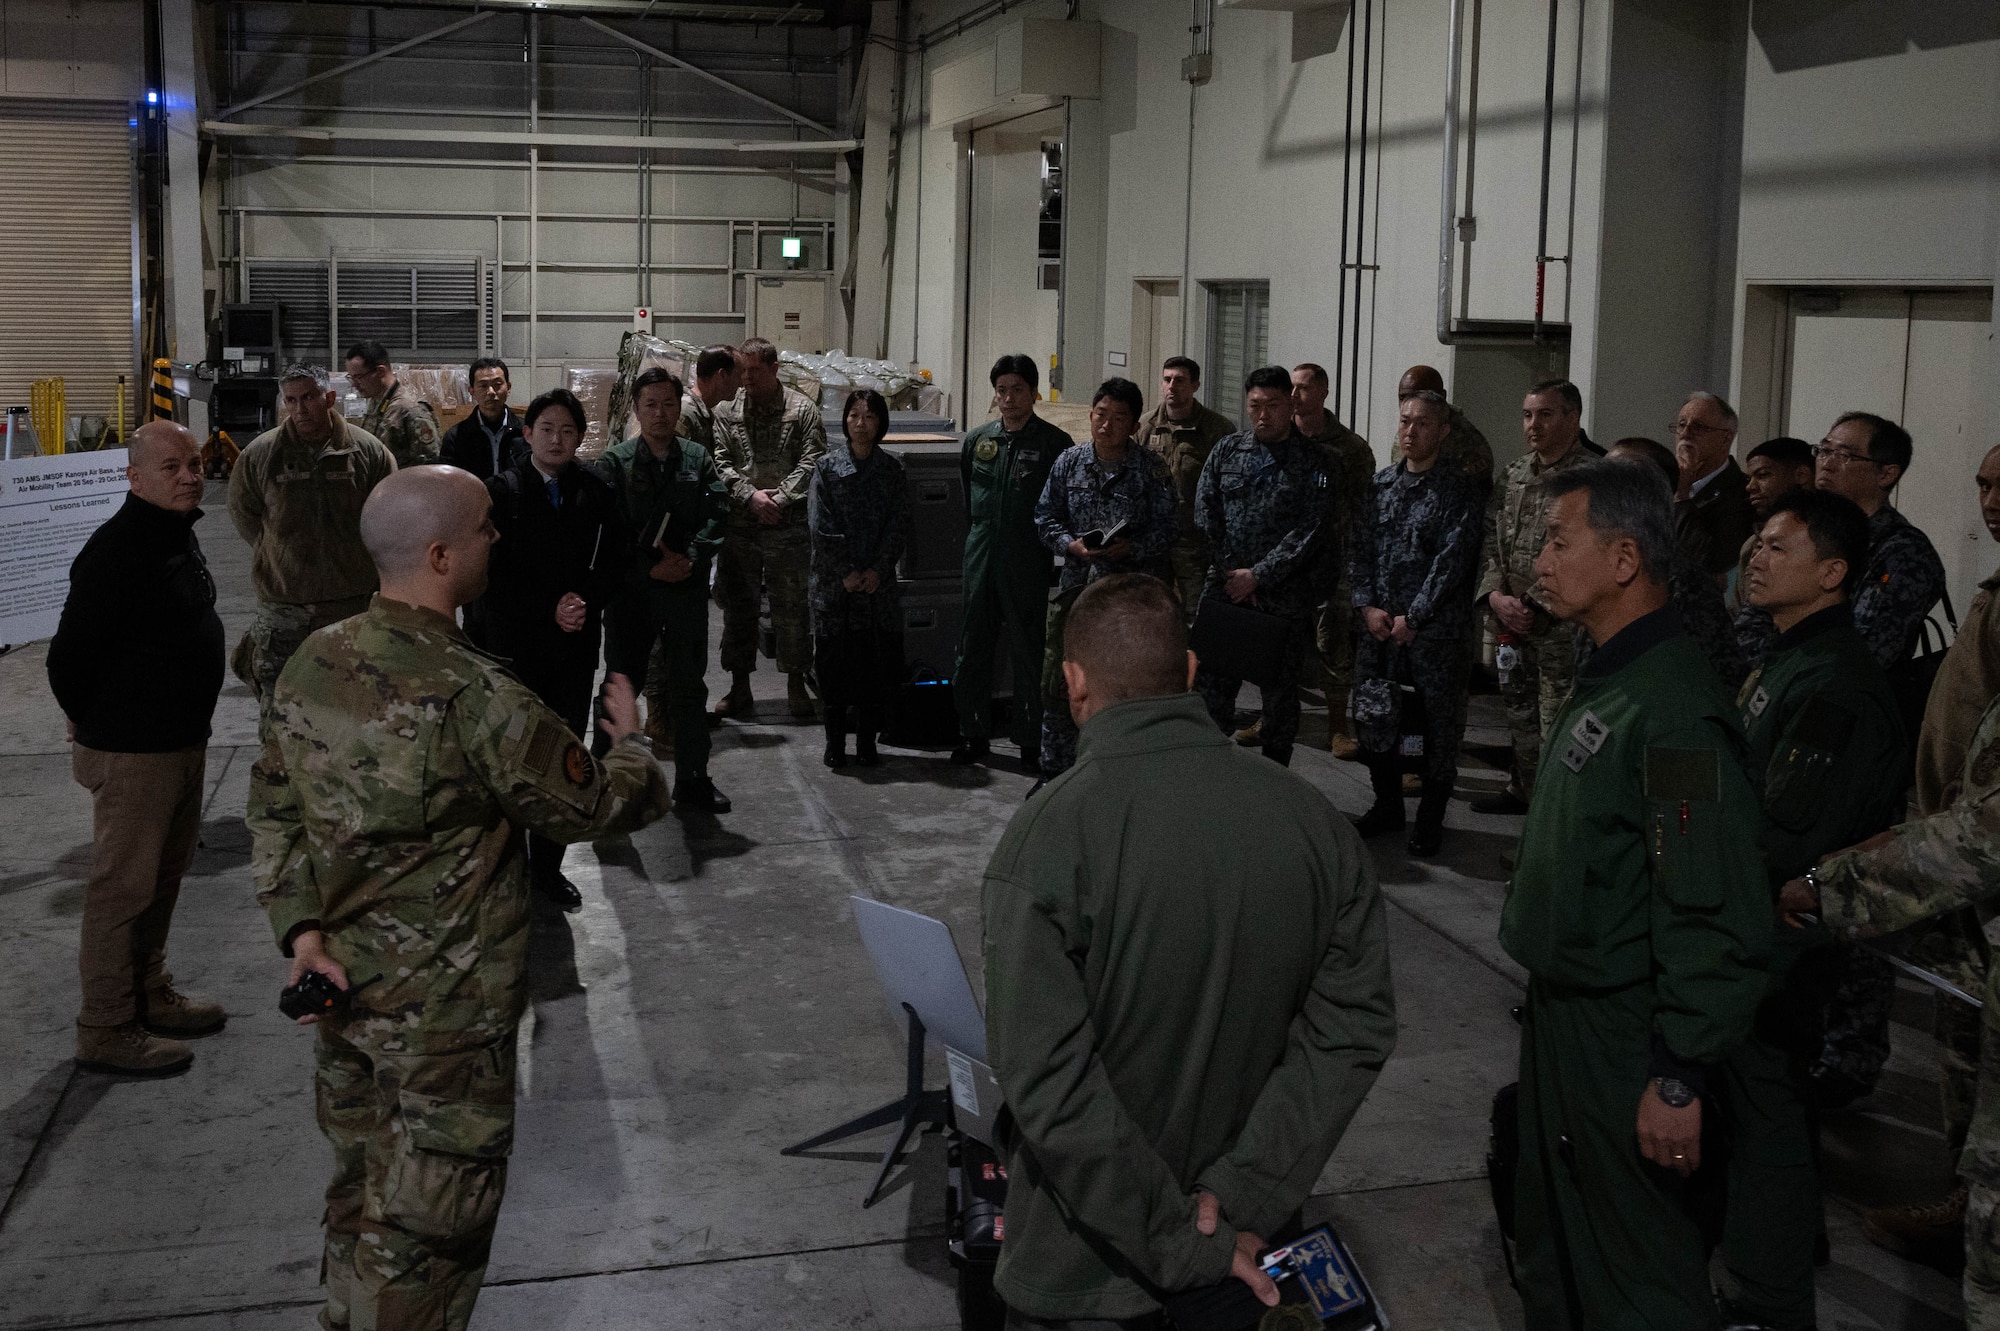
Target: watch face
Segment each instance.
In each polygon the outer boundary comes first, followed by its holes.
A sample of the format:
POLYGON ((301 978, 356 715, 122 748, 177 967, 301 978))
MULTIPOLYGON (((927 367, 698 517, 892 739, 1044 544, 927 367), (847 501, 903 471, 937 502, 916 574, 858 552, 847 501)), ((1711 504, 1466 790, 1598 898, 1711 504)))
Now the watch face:
POLYGON ((1691 1088, 1685 1083, 1673 1078, 1660 1078, 1656 1084, 1661 1099, 1671 1107, 1678 1108, 1686 1107, 1696 1098, 1691 1088))

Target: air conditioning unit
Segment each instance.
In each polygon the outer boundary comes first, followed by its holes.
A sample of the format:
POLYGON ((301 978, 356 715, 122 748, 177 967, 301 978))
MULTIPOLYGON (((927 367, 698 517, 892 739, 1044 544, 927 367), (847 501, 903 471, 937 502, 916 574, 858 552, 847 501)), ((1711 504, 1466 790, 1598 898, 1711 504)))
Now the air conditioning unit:
POLYGON ((1101 94, 1099 69, 1101 25, 1095 22, 1034 19, 1023 19, 996 29, 994 42, 934 70, 930 80, 930 123, 973 128, 1060 103, 1064 97, 1095 99, 1101 94))

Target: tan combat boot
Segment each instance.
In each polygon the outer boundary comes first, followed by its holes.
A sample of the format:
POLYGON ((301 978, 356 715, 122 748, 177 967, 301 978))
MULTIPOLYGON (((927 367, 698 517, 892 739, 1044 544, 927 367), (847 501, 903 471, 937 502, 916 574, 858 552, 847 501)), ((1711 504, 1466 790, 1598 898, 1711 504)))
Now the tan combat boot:
POLYGON ((1342 761, 1359 761, 1362 756, 1362 750, 1352 734, 1350 718, 1346 714, 1345 695, 1336 695, 1329 693, 1329 750, 1335 758, 1342 761))
POLYGON ((1248 726, 1234 733, 1233 740, 1237 745, 1245 747, 1260 747, 1262 742, 1261 735, 1262 719, 1260 718, 1248 726))
POLYGON ((671 713, 667 710, 664 697, 649 691, 647 695, 647 716, 645 736, 651 744, 656 757, 664 758, 672 756, 674 749, 674 729, 671 713))
POLYGON ((806 685, 804 673, 793 673, 788 675, 787 698, 790 714, 796 718, 812 718, 816 713, 814 701, 806 685))
POLYGON ((1401 785, 1402 793, 1406 796, 1420 796, 1422 792, 1422 778, 1420 773, 1406 772, 1401 775, 1401 785))
POLYGON ((714 705, 713 714, 718 717, 746 720, 754 716, 755 704, 751 689, 749 671, 739 671, 733 673, 733 681, 728 693, 714 705))
POLYGON ((1954 1275, 1961 1272, 1964 1264, 1964 1225, 1968 1190, 1961 1184, 1941 1199, 1928 1205, 1908 1205, 1878 1208, 1865 1214, 1864 1235, 1878 1246, 1906 1258, 1954 1275))
POLYGON ((151 1032, 174 1037, 196 1037, 219 1031, 226 1022, 226 1012, 220 1004, 194 998, 181 993, 168 983, 146 991, 141 1000, 141 1024, 151 1032))
POLYGON ((114 1027, 94 1027, 78 1024, 75 1061, 81 1069, 123 1075, 159 1077, 171 1076, 187 1069, 193 1061, 193 1051, 186 1043, 149 1034, 136 1020, 114 1027))

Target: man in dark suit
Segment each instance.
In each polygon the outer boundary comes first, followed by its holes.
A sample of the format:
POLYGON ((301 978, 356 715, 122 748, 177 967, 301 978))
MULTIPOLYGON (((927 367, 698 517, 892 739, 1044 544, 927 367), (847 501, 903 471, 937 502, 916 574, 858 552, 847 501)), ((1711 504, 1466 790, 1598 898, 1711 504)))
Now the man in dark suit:
POLYGON ((472 362, 469 368, 470 394, 477 409, 443 436, 439 461, 465 470, 486 481, 529 458, 529 451, 520 419, 510 411, 506 401, 512 387, 507 363, 495 357, 483 357, 472 362))
POLYGON ((1747 494, 1747 479, 1730 454, 1738 429, 1738 416, 1724 399, 1709 392, 1692 393, 1678 412, 1674 425, 1674 447, 1681 474, 1674 507, 1674 532, 1677 542, 1720 582, 1727 578, 1756 522, 1747 494))

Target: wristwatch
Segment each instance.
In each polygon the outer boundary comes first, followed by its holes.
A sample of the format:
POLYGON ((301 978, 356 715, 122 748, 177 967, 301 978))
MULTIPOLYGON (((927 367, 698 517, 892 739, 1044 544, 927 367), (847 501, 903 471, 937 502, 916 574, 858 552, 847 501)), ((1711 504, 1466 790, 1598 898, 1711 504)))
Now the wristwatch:
POLYGON ((1695 1091, 1684 1082, 1672 1077, 1655 1078, 1655 1087, 1660 1099, 1671 1108, 1680 1109, 1692 1104, 1697 1098, 1695 1091))

